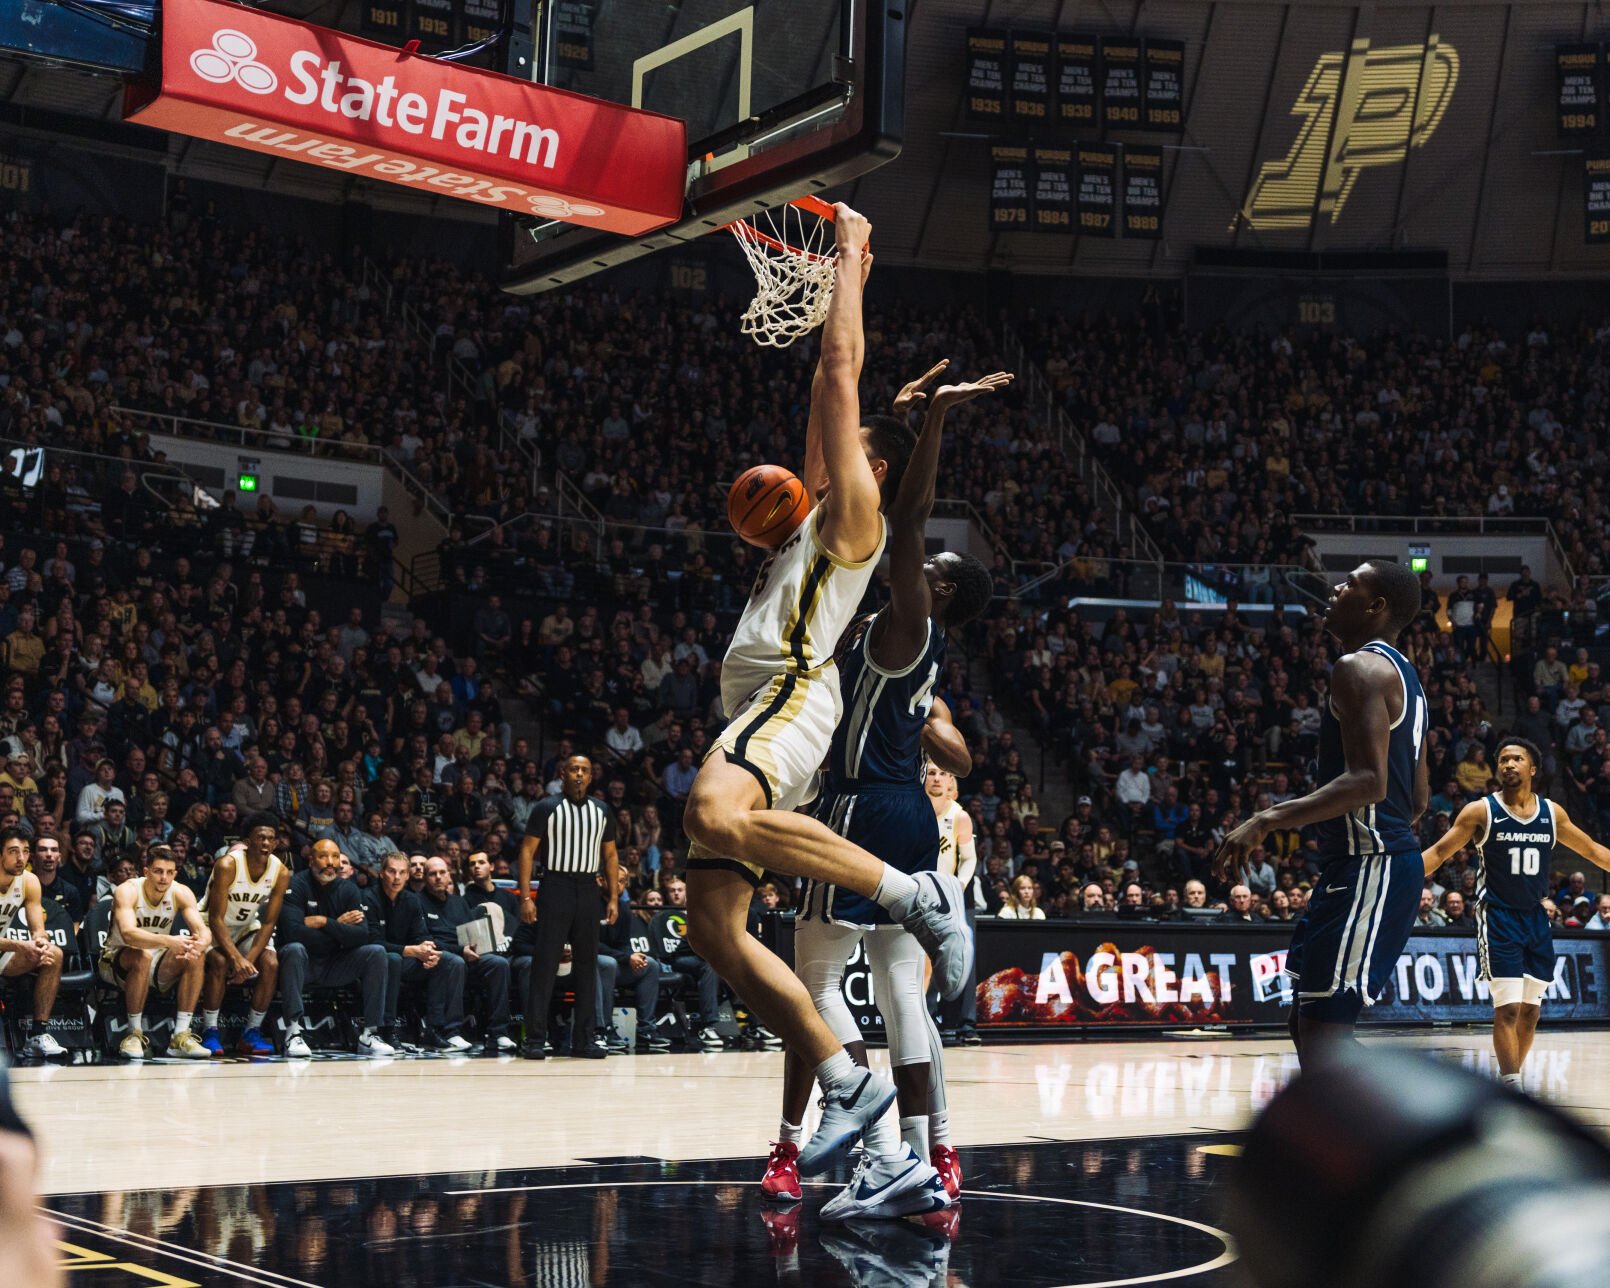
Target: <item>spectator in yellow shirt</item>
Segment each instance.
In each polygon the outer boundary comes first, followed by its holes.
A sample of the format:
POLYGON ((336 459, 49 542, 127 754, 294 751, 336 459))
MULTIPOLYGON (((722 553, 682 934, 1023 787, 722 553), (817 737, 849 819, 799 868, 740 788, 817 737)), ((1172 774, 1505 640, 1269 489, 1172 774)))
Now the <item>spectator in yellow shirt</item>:
POLYGON ((1477 797, 1487 794, 1492 777, 1492 768, 1487 760, 1484 746, 1473 741, 1464 756, 1456 765, 1455 776, 1460 787, 1468 796, 1477 797))

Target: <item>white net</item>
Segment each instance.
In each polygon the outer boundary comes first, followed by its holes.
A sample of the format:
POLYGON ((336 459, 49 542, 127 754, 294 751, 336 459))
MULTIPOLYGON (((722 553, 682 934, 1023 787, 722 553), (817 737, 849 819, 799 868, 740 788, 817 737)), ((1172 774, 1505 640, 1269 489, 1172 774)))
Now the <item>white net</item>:
POLYGON ((742 331, 763 345, 786 347, 823 324, 830 305, 836 269, 835 231, 832 220, 809 208, 791 204, 738 221, 730 226, 756 277, 757 291, 741 322, 742 331))

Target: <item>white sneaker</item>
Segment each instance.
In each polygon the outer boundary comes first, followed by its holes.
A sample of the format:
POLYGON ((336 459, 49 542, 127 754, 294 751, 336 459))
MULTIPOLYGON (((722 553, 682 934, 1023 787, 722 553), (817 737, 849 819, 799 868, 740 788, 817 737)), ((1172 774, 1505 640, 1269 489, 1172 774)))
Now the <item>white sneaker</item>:
POLYGON ((286 1057, 302 1059, 311 1058, 313 1052, 299 1032, 286 1039, 284 1046, 284 1053, 286 1057))
POLYGON ((34 1058, 53 1059, 67 1055, 67 1051, 49 1032, 42 1032, 33 1037, 27 1044, 26 1054, 34 1058))
MULTIPOLYGON (((386 1042, 376 1032, 367 1032, 359 1035, 357 1045, 359 1054, 371 1057, 387 1057, 395 1055, 395 1048, 386 1042)), ((463 1049, 467 1049, 469 1044, 463 1041, 463 1049)), ((462 1042, 463 1040, 454 1035, 455 1040, 462 1042)))
POLYGON ((822 1221, 839 1222, 860 1219, 895 1219, 944 1209, 949 1203, 942 1179, 934 1168, 914 1152, 909 1145, 903 1145, 899 1154, 887 1157, 864 1156, 845 1189, 824 1205, 820 1213, 822 1221))
POLYGON ((518 1044, 509 1036, 505 1033, 497 1036, 494 1044, 497 1051, 512 1053, 518 1051, 518 1044))
POLYGON ((926 871, 915 875, 919 888, 915 900, 897 918, 902 926, 917 939, 933 961, 935 982, 945 1000, 954 1000, 962 991, 972 967, 974 945, 966 923, 964 893, 959 880, 952 874, 926 871))
POLYGON ((896 1089, 891 1082, 870 1071, 862 1071, 862 1077, 839 1095, 824 1095, 822 1119, 815 1133, 801 1150, 797 1162, 802 1175, 815 1175, 828 1169, 860 1138, 868 1126, 875 1122, 896 1098, 896 1089))
POLYGON ((149 1040, 143 1032, 137 1033, 130 1030, 119 1043, 119 1054, 126 1059, 135 1060, 143 1060, 149 1057, 149 1040))
POLYGON ((712 1027, 706 1027, 699 1032, 697 1040, 701 1048, 707 1050, 716 1050, 723 1049, 725 1044, 720 1034, 712 1027))
POLYGON ((472 1044, 457 1032, 441 1037, 441 1049, 456 1052, 463 1052, 471 1049, 472 1044))

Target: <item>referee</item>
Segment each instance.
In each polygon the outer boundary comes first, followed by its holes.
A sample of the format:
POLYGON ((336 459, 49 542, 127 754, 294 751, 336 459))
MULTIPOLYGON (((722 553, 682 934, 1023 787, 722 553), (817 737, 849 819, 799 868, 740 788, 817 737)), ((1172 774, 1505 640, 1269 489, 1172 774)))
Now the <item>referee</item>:
POLYGON ((568 942, 572 949, 571 985, 576 993, 570 1055, 580 1058, 603 1058, 606 1052, 594 1039, 597 1023, 595 999, 600 920, 613 924, 619 913, 616 899, 605 900, 597 880, 601 869, 605 875, 604 889, 616 889, 618 860, 614 819, 602 803, 587 796, 595 772, 588 756, 573 755, 561 767, 562 798, 545 800, 531 812, 519 859, 519 913, 522 923, 538 923, 525 1015, 526 1029, 524 1053, 526 1059, 543 1060, 549 1011, 563 949, 568 942), (540 885, 542 905, 540 920, 531 887, 532 869, 540 851, 545 866, 540 885))

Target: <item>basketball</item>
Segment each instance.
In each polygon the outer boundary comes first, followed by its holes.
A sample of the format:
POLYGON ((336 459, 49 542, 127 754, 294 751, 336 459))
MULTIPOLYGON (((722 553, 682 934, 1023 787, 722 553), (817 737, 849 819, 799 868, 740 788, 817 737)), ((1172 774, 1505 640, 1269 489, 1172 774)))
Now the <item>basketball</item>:
POLYGON ((774 550, 798 527, 809 511, 803 482, 787 468, 772 464, 761 464, 746 470, 735 481, 729 491, 727 510, 730 523, 739 536, 751 545, 774 550))

